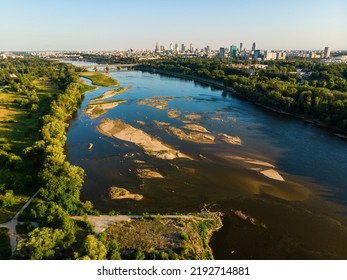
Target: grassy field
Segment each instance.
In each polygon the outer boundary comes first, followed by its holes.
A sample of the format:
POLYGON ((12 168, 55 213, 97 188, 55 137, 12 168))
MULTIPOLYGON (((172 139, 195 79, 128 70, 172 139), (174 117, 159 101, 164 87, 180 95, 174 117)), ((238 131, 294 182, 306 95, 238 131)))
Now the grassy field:
POLYGON ((220 217, 217 215, 210 215, 212 216, 202 218, 200 217, 193 217, 189 219, 183 218, 170 219, 158 217, 154 219, 149 218, 116 223, 105 230, 106 238, 111 239, 116 237, 119 245, 122 258, 128 259, 132 259, 139 255, 139 251, 147 259, 213 259, 212 251, 208 244, 213 232, 219 229, 222 224, 220 217))
POLYGON ((93 85, 100 86, 108 87, 113 86, 118 86, 119 84, 120 83, 116 80, 100 72, 82 72, 81 71, 80 76, 91 80, 93 85))
POLYGON ((12 253, 11 250, 10 240, 9 236, 9 232, 7 228, 0 228, 0 260, 5 260, 10 259, 12 253))
POLYGON ((14 92, 0 90, 0 144, 2 149, 6 148, 6 151, 22 158, 20 169, 12 166, 0 165, 0 186, 7 183, 13 191, 13 205, 5 207, 0 203, 0 223, 9 220, 25 203, 33 193, 37 190, 36 179, 37 169, 40 164, 38 157, 25 157, 22 150, 31 145, 40 138, 41 117, 49 111, 51 101, 59 92, 58 88, 45 78, 41 78, 33 82, 36 87, 37 95, 39 99, 37 111, 32 111, 31 108, 21 107, 19 105, 20 100, 27 98, 14 92))

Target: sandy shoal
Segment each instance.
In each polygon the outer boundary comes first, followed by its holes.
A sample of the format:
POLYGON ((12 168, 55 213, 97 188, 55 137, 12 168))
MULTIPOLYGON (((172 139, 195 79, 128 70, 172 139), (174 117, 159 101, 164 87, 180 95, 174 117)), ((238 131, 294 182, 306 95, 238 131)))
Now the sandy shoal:
POLYGON ((125 141, 131 142, 140 147, 144 150, 146 154, 157 157, 158 158, 165 159, 186 158, 191 159, 190 157, 174 149, 167 145, 165 145, 158 140, 152 137, 145 132, 139 129, 135 128, 130 125, 125 123, 118 119, 113 120, 109 119, 103 119, 97 127, 98 131, 103 134, 107 136, 116 138, 125 141))
POLYGON ((192 130, 190 131, 195 131, 203 133, 210 133, 207 129, 200 125, 196 124, 188 123, 190 124, 186 124, 182 127, 185 129, 192 130))
POLYGON ((158 172, 154 171, 150 169, 140 169, 136 171, 138 172, 137 173, 139 177, 144 179, 155 178, 164 178, 164 176, 158 172))
POLYGON ((115 102, 99 103, 93 103, 89 104, 84 112, 92 119, 99 117, 101 115, 106 113, 107 111, 116 107, 120 104, 126 102, 124 101, 113 101, 115 102))
POLYGON ((166 127, 167 131, 173 134, 181 140, 197 143, 211 144, 215 143, 215 138, 213 135, 201 133, 199 132, 187 132, 179 128, 171 126, 167 126, 169 127, 166 127))
POLYGON ((237 136, 231 136, 224 133, 220 133, 217 135, 221 138, 219 139, 227 143, 235 145, 242 145, 242 143, 241 139, 237 136))
POLYGON ((143 197, 143 195, 139 194, 134 194, 123 188, 112 186, 109 190, 109 196, 110 198, 115 200, 118 199, 126 199, 141 200, 143 197))
POLYGON ((126 87, 120 88, 106 91, 101 97, 97 98, 97 100, 101 100, 106 99, 119 94, 124 92, 131 88, 133 88, 133 86, 128 86, 126 87))
POLYGON ((202 116, 198 114, 194 113, 190 114, 185 115, 185 118, 191 120, 196 120, 201 119, 202 116))
POLYGON ((264 170, 260 172, 260 173, 269 178, 274 179, 272 180, 284 181, 284 179, 276 170, 272 169, 266 169, 268 170, 264 170))

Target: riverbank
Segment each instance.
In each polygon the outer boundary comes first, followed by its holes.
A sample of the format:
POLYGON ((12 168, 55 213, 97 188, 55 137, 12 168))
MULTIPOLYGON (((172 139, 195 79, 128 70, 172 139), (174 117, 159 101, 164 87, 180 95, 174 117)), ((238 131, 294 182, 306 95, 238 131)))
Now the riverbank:
MULTIPOLYGON (((221 214, 217 212, 209 212, 205 211, 201 213, 185 215, 144 215, 88 216, 88 220, 94 228, 95 233, 103 243, 117 242, 119 249, 119 256, 123 259, 194 259, 199 260, 214 259, 212 250, 208 244, 213 233, 219 230, 222 226, 221 214)), ((83 220, 83 217, 76 217, 71 217, 72 220, 83 220)))
POLYGON ((147 71, 151 73, 155 73, 187 79, 192 80, 206 84, 217 88, 222 89, 232 94, 233 94, 241 99, 248 101, 258 106, 270 111, 284 115, 300 119, 308 123, 310 123, 327 130, 331 133, 340 138, 347 139, 347 132, 335 126, 330 126, 319 121, 315 119, 310 118, 306 116, 298 114, 290 113, 286 111, 280 110, 264 105, 253 100, 237 92, 234 88, 226 86, 221 82, 216 81, 195 76, 178 73, 160 69, 143 67, 138 68, 143 71, 147 71))

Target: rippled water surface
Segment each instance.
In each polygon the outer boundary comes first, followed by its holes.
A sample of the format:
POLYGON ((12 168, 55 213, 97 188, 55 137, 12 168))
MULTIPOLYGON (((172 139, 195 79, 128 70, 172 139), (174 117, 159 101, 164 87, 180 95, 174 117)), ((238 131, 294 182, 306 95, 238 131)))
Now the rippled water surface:
POLYGON ((345 217, 347 197, 346 175, 347 167, 347 141, 339 138, 330 132, 303 121, 269 112, 250 103, 236 98, 221 90, 191 81, 136 71, 110 73, 123 86, 134 87, 109 99, 127 101, 92 120, 83 111, 92 98, 101 95, 111 88, 103 88, 87 93, 76 118, 71 124, 68 134, 68 157, 71 162, 84 168, 87 173, 82 191, 82 199, 91 201, 97 209, 107 212, 113 210, 121 212, 156 212, 165 213, 198 211, 205 207, 223 213, 223 228, 212 237, 211 245, 217 259, 258 259, 347 258, 346 238, 347 234, 345 217), (180 158, 171 160, 165 160, 146 154, 143 149, 133 143, 109 137, 98 132, 96 128, 103 118, 118 119, 145 132, 176 150, 189 156, 193 160, 180 158), (181 128, 188 122, 204 127, 215 140, 213 144, 204 144, 181 140, 164 126, 157 125, 155 121, 165 122, 176 128, 181 128), (144 196, 142 200, 112 200, 109 196, 109 190, 113 185, 144 196), (157 108, 138 103, 146 98, 153 100, 166 100, 166 106, 157 108), (138 175, 144 168, 160 173, 164 178, 142 178, 138 175), (275 170, 285 181, 274 180, 260 173, 269 169, 275 170), (221 134, 240 138, 242 145, 226 143, 221 134), (177 110, 175 119, 168 115, 170 110, 177 110), (199 118, 192 120, 187 115, 195 113, 199 118), (90 142, 94 146, 89 149, 90 142))

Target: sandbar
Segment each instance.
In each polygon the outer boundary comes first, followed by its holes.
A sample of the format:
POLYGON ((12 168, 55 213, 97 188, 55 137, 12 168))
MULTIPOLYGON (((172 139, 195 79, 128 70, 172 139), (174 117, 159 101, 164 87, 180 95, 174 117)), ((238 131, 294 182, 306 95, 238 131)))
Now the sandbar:
POLYGON ((199 132, 186 132, 183 130, 179 128, 173 126, 169 126, 165 128, 167 131, 176 136, 181 140, 198 143, 211 144, 215 143, 215 138, 213 135, 201 133, 199 132))
POLYGON ((133 143, 138 146, 142 148, 146 154, 157 157, 158 158, 165 159, 186 158, 191 159, 190 157, 174 149, 167 145, 165 145, 155 138, 152 137, 145 132, 139 129, 135 128, 130 125, 125 123, 118 119, 113 120, 109 119, 103 119, 97 127, 98 131, 104 135, 133 143))
POLYGON ((182 127, 189 130, 194 131, 205 133, 209 133, 209 131, 207 129, 200 125, 189 123, 190 124, 186 124, 182 127))
POLYGON ((221 121, 223 120, 219 117, 212 117, 211 120, 220 121, 221 121))
POLYGON ((169 118, 175 118, 179 117, 181 113, 179 112, 181 111, 175 110, 168 110, 167 113, 169 118))
POLYGON ((280 181, 284 181, 284 179, 278 172, 273 169, 266 169, 268 170, 264 170, 260 172, 260 173, 269 178, 280 181))
POLYGON ((148 169, 141 169, 137 170, 137 173, 140 178, 148 179, 149 178, 164 178, 163 175, 158 172, 148 169))
POLYGON ((191 120, 196 120, 201 119, 201 115, 194 113, 190 114, 185 115, 185 118, 191 120))
POLYGON ((93 98, 92 100, 101 100, 106 99, 119 94, 124 92, 131 88, 133 88, 133 86, 128 86, 126 87, 119 87, 119 88, 106 91, 104 94, 98 97, 93 98))
POLYGON ((126 189, 113 186, 109 188, 109 197, 112 199, 126 199, 141 200, 143 197, 143 195, 139 194, 133 194, 131 193, 127 190, 126 189))
POLYGON ((87 105, 85 110, 84 112, 92 119, 94 119, 104 114, 109 110, 114 108, 120 104, 126 102, 123 100, 115 100, 117 101, 105 102, 94 102, 87 105))
POLYGON ((165 110, 168 103, 173 97, 167 96, 156 96, 152 98, 146 98, 136 103, 140 105, 145 105, 162 110, 165 110))
POLYGON ((237 137, 226 135, 228 134, 223 133, 219 133, 218 136, 221 138, 219 139, 227 143, 237 145, 242 145, 242 142, 240 138, 236 136, 237 137))

